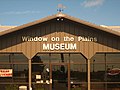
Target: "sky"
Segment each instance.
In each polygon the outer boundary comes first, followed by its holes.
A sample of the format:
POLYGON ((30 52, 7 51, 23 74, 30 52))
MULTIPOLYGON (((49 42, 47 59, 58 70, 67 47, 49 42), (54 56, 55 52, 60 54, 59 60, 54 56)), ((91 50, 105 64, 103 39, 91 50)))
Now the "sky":
POLYGON ((64 13, 77 18, 93 23, 99 25, 106 25, 111 26, 115 25, 115 26, 119 25, 120 27, 120 0, 0 0, 0 25, 4 25, 17 26, 31 22, 48 16, 53 15, 58 13, 57 10, 58 8, 62 6, 63 10, 64 9, 62 13, 64 13))

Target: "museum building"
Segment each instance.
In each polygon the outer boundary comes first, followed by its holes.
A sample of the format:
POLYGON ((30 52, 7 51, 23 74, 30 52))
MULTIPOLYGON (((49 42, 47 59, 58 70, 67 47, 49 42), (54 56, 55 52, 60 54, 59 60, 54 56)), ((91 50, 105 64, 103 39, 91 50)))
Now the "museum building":
POLYGON ((43 18, 42 19, 9 29, 1 31, 0 34, 0 89, 7 90, 23 90, 20 88, 24 88, 24 90, 120 90, 120 32, 115 31, 105 27, 96 25, 74 17, 61 13, 57 13, 57 14, 43 18))

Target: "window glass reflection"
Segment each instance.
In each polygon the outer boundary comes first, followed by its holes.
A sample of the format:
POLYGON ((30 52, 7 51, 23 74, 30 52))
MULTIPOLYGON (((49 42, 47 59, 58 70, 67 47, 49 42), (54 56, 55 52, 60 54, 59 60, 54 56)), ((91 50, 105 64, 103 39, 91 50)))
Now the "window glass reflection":
POLYGON ((27 57, 24 56, 26 55, 20 54, 11 54, 12 61, 15 62, 22 62, 27 63, 28 61, 27 57))
MULTIPOLYGON (((39 54, 35 55, 40 58, 39 59, 41 60, 41 63, 49 63, 50 59, 50 54, 39 54)), ((38 59, 38 61, 39 61, 39 60, 38 59)))
POLYGON ((52 83, 53 81, 52 88, 55 90, 63 90, 61 89, 66 90, 67 90, 67 86, 69 85, 67 85, 68 83, 67 79, 68 81, 68 67, 65 65, 52 65, 52 83))
POLYGON ((12 68, 12 64, 0 64, 0 69, 11 69, 12 68))
POLYGON ((62 62, 61 61, 61 54, 51 54, 51 62, 58 63, 62 62))
POLYGON ((120 82, 120 63, 116 64, 112 63, 114 64, 107 64, 107 81, 110 82, 120 82))
POLYGON ((87 69, 86 71, 87 67, 86 69, 86 64, 71 64, 70 71, 70 85, 71 89, 78 90, 87 90, 87 83, 84 82, 87 82, 87 71, 86 73, 87 69))
POLYGON ((87 76, 86 69, 86 65, 84 64, 85 65, 77 64, 71 64, 70 72, 71 78, 75 78, 79 80, 79 82, 85 82, 86 80, 86 74, 87 76))
POLYGON ((10 54, 0 54, 0 62, 11 62, 10 59, 10 54))
POLYGON ((39 80, 43 81, 42 80, 44 81, 49 80, 49 75, 50 71, 49 64, 32 64, 32 82, 36 82, 37 78, 36 76, 37 74, 39 78, 40 76, 39 80))
POLYGON ((65 54, 61 53, 62 54, 51 54, 51 62, 54 63, 60 63, 69 62, 69 54, 65 54))
POLYGON ((105 54, 95 54, 91 59, 91 63, 103 63, 101 62, 105 63, 105 54))
POLYGON ((13 72, 14 70, 13 75, 13 81, 16 82, 28 82, 28 65, 23 64, 25 65, 21 64, 16 64, 14 65, 13 66, 13 72))
POLYGON ((105 65, 103 64, 95 64, 94 68, 92 64, 91 67, 91 81, 93 82, 97 82, 104 81, 105 73, 105 65))
POLYGON ((108 63, 109 62, 114 63, 117 62, 115 63, 120 63, 120 54, 116 54, 118 53, 114 54, 106 54, 107 62, 108 63))
POLYGON ((114 90, 120 87, 120 83, 119 85, 120 79, 120 54, 116 53, 106 53, 98 54, 98 53, 94 55, 91 60, 91 82, 95 83, 93 84, 92 85, 92 89, 98 89, 99 87, 100 85, 101 87, 101 89, 110 90, 114 90), (101 83, 101 85, 96 83, 99 82, 101 83))
POLYGON ((70 62, 73 63, 86 63, 86 59, 80 54, 70 54, 70 62))
POLYGON ((0 62, 5 62, 9 63, 14 62, 22 62, 27 63, 28 61, 29 60, 25 57, 26 56, 20 53, 18 54, 11 53, 9 54, 0 54, 0 62))
POLYGON ((27 84, 28 82, 28 59, 21 53, 9 53, 5 54, 0 54, 0 69, 8 69, 12 70, 12 77, 8 77, 8 76, 6 77, 2 77, 3 80, 0 80, 1 82, 8 83, 8 82, 13 83, 17 82, 18 83, 22 83, 20 82, 27 84))

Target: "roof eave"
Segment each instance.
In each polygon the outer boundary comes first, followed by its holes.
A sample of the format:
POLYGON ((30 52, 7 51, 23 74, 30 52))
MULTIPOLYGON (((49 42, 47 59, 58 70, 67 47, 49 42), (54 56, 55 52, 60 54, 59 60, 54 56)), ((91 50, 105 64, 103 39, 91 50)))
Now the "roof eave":
POLYGON ((107 28, 102 27, 97 25, 83 20, 73 17, 66 15, 65 17, 73 21, 86 25, 90 27, 98 29, 109 33, 114 34, 118 36, 120 36, 120 33, 107 28))
MULTIPOLYGON (((4 35, 5 34, 11 33, 12 32, 17 31, 24 28, 38 24, 44 22, 48 20, 54 19, 54 18, 58 17, 57 14, 43 18, 39 20, 34 21, 26 24, 21 25, 11 29, 9 29, 5 31, 0 32, 0 36, 4 35)), ((60 15, 60 17, 61 17, 61 16, 60 15)))
POLYGON ((66 14, 60 13, 57 14, 43 18, 39 20, 38 20, 25 24, 22 25, 11 29, 9 29, 0 33, 0 36, 13 32, 24 28, 38 24, 52 19, 59 17, 63 17, 70 20, 75 21, 75 22, 83 24, 88 26, 91 27, 104 31, 109 33, 114 34, 118 36, 120 36, 120 33, 119 32, 113 31, 110 29, 102 27, 92 23, 88 22, 85 21, 74 17, 72 17, 66 14))

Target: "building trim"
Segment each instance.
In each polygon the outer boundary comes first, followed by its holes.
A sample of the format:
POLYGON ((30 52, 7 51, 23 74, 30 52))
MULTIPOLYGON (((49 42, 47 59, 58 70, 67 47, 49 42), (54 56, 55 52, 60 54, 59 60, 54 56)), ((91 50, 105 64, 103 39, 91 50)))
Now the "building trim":
POLYGON ((12 32, 20 30, 34 25, 47 21, 52 19, 59 18, 63 17, 64 18, 71 20, 75 22, 80 23, 84 25, 89 26, 89 27, 97 29, 105 32, 113 34, 117 36, 120 36, 120 33, 107 28, 100 26, 97 25, 83 20, 70 16, 66 14, 59 13, 57 14, 43 18, 39 20, 34 21, 26 24, 24 24, 20 26, 18 26, 14 28, 10 29, 0 32, 0 36, 10 33, 12 33, 12 32))

